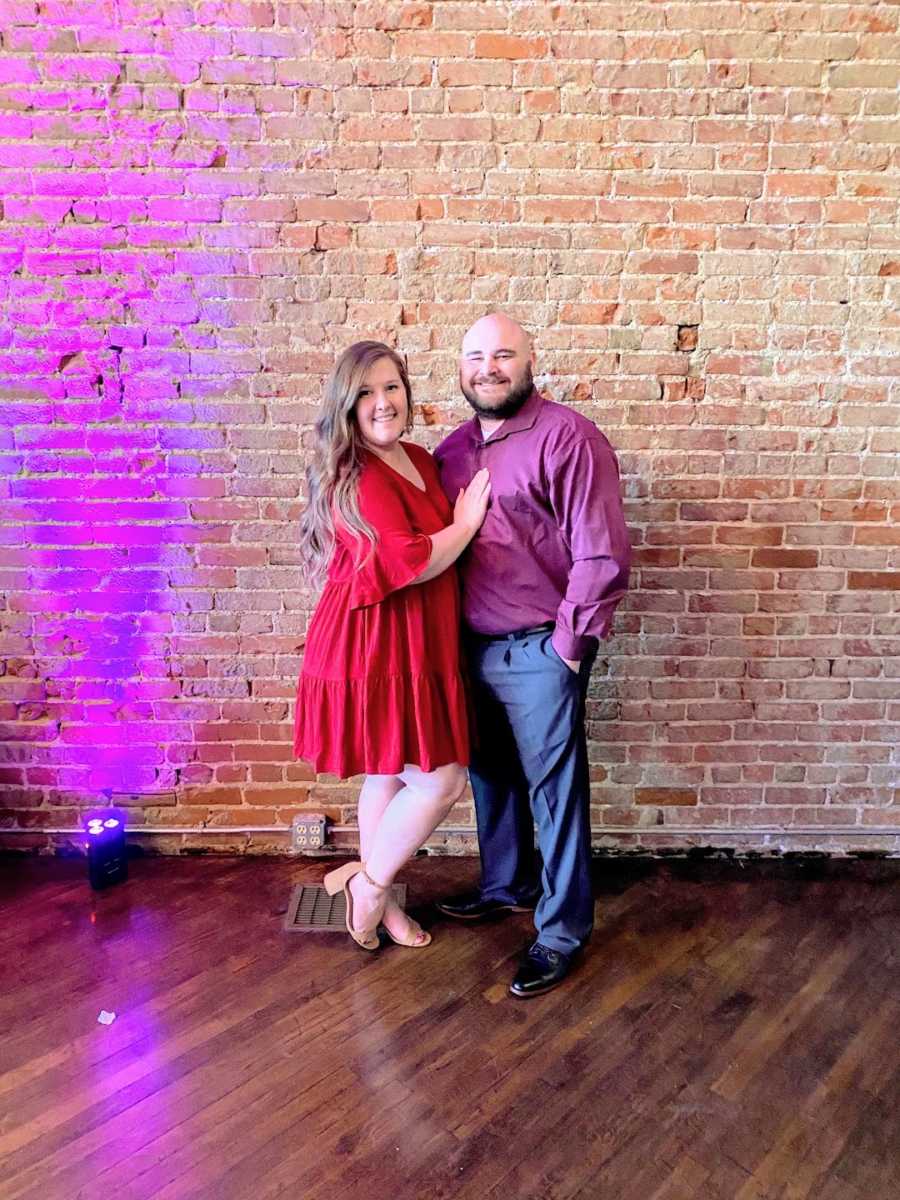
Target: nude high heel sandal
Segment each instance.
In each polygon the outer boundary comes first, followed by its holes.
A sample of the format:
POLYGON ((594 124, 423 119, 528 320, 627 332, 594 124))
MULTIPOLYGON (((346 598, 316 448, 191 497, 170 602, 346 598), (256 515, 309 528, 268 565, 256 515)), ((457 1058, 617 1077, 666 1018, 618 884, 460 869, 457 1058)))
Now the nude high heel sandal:
POLYGON ((385 931, 393 942, 398 945, 409 948, 424 948, 432 943, 432 935, 426 931, 414 920, 407 915, 407 919, 409 923, 409 934, 408 939, 401 939, 395 936, 385 924, 385 931))
POLYGON ((388 937, 396 944, 403 947, 416 949, 428 946, 432 941, 432 935, 422 929, 421 925, 403 911, 408 923, 408 934, 404 939, 393 934, 388 926, 384 923, 384 929, 388 937))
POLYGON ((380 943, 377 933, 377 925, 368 929, 358 930, 353 927, 353 897, 349 886, 352 878, 358 874, 362 874, 369 884, 385 892, 387 888, 373 880, 365 870, 361 861, 354 861, 332 871, 323 878, 323 885, 327 893, 333 896, 342 890, 345 898, 347 930, 351 937, 361 948, 371 951, 378 950, 380 943))

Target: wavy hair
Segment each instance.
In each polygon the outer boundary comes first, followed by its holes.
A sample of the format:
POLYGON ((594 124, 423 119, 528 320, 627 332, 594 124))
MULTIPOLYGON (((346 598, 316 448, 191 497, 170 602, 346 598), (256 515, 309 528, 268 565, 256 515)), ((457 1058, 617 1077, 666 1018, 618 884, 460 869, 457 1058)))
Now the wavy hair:
POLYGON ((300 551, 303 562, 309 570, 314 582, 321 582, 334 549, 337 523, 343 526, 358 540, 360 550, 367 544, 369 557, 378 535, 360 514, 358 484, 363 462, 364 443, 356 417, 356 404, 367 373, 381 358, 388 358, 396 367, 406 393, 407 409, 406 433, 412 430, 412 393, 405 363, 395 350, 378 341, 362 341, 349 346, 340 356, 326 382, 319 416, 315 424, 313 454, 306 471, 307 503, 301 519, 300 551))

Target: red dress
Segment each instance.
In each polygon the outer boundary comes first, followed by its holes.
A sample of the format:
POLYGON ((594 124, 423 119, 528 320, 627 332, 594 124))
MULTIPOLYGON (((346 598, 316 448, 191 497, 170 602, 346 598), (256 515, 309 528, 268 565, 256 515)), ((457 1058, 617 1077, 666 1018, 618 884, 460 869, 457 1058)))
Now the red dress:
POLYGON ((339 528, 326 584, 310 624, 298 690, 295 725, 296 756, 342 778, 358 774, 397 774, 409 763, 428 771, 453 762, 465 765, 469 762, 469 730, 459 645, 460 599, 455 565, 422 584, 410 585, 427 565, 432 549, 430 536, 451 524, 453 512, 443 492, 435 464, 426 450, 408 442, 402 444, 426 486, 424 492, 373 454, 367 454, 359 481, 359 510, 379 536, 370 557, 358 568, 359 542, 339 528))

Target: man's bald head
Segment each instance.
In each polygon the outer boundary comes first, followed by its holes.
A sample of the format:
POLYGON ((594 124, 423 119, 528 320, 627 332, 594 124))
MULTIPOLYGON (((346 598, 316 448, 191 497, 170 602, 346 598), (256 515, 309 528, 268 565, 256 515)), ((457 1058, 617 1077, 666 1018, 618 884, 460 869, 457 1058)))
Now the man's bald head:
POLYGON ((500 312, 484 316, 474 323, 464 336, 460 361, 460 385, 464 394, 477 413, 488 418, 503 419, 513 415, 527 400, 533 389, 533 354, 528 334, 518 323, 500 312))
POLYGON ((463 337, 462 351, 465 355, 468 346, 481 344, 485 339, 508 343, 523 351, 527 356, 531 356, 531 344, 530 337, 520 324, 502 313, 493 313, 482 317, 472 325, 463 337))

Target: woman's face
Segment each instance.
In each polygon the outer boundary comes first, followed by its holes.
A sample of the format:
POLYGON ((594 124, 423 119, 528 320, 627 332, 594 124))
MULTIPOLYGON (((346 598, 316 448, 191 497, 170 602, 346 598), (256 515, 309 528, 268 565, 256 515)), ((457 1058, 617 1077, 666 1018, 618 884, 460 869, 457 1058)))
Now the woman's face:
POLYGON ((407 420, 408 402, 405 389, 397 368, 390 358, 384 357, 377 360, 366 373, 357 397, 354 412, 363 441, 370 449, 383 451, 391 449, 405 432, 407 420))

